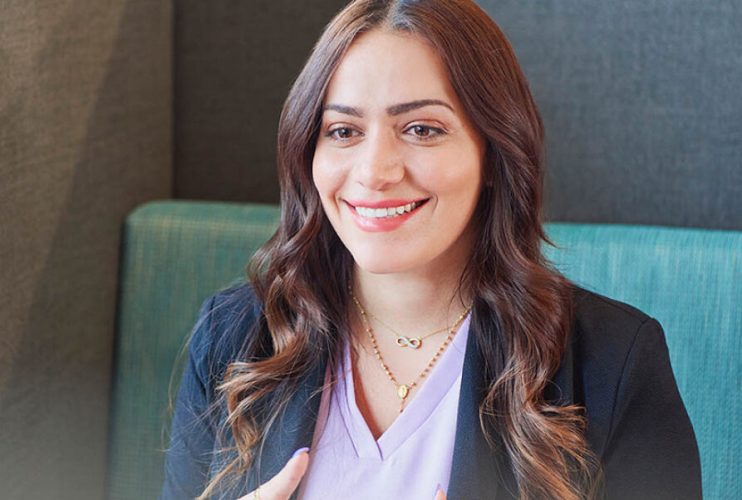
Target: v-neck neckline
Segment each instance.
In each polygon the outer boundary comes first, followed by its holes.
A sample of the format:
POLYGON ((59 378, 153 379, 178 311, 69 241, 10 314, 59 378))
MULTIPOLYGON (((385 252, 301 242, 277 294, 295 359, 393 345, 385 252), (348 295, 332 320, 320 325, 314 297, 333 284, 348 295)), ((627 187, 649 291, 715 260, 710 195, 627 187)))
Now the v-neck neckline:
POLYGON ((381 461, 386 460, 410 438, 431 416, 455 383, 461 376, 469 331, 470 315, 468 315, 459 328, 451 343, 441 356, 419 389, 418 393, 407 405, 405 409, 379 437, 375 439, 357 404, 349 344, 344 345, 343 363, 340 369, 338 390, 341 391, 340 406, 341 414, 352 443, 359 457, 381 461))

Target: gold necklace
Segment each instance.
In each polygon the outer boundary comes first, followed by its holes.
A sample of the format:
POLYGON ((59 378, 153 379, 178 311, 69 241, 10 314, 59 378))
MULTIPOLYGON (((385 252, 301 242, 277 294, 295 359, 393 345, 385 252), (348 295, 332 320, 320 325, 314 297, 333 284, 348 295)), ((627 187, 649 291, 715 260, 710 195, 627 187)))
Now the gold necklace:
MULTIPOLYGON (((396 338, 396 345, 403 348, 409 347, 413 349, 418 349, 422 346, 422 342, 424 339, 442 332, 448 331, 450 327, 445 327, 422 336, 410 337, 404 335, 398 332, 379 318, 369 312, 364 312, 364 314, 374 319, 394 334, 396 338)), ((466 308, 461 314, 454 324, 460 322, 468 312, 470 308, 466 308)))
POLYGON ((366 316, 366 313, 360 303, 351 291, 351 296, 359 312, 367 334, 371 342, 375 354, 385 372, 397 390, 397 394, 400 399, 400 407, 399 414, 403 412, 405 401, 411 390, 417 386, 419 381, 428 374, 442 353, 451 341, 464 318, 471 308, 471 306, 467 307, 464 313, 461 315, 450 329, 448 335, 428 364, 418 376, 411 384, 400 384, 395 377, 388 366, 384 361, 379 349, 371 327, 366 316))

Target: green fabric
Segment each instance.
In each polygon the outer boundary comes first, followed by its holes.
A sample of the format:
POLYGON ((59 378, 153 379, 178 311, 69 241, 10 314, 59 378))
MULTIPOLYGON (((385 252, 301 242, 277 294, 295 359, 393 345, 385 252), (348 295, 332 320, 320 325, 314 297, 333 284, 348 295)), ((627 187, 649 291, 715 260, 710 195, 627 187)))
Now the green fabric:
POLYGON ((566 276, 589 289, 633 305, 656 318, 663 325, 677 382, 695 431, 701 453, 704 499, 736 499, 742 489, 740 465, 742 458, 742 403, 740 399, 742 384, 742 264, 740 252, 742 248, 742 232, 639 226, 554 223, 547 226, 547 233, 561 249, 546 248, 545 253, 566 276))
POLYGON ((124 228, 112 414, 110 465, 110 496, 111 500, 157 498, 163 477, 162 463, 167 440, 166 427, 169 421, 182 367, 184 344, 202 301, 220 288, 240 278, 248 258, 274 231, 279 216, 276 207, 268 206, 187 202, 156 202, 142 205, 128 217, 124 228))
MULTIPOLYGON (((742 350, 742 271, 738 250, 742 247, 742 233, 635 226, 551 223, 546 230, 561 249, 545 248, 546 253, 569 278, 589 289, 629 303, 657 318, 663 324, 680 390, 693 423, 701 450, 705 498, 733 498, 742 486, 737 474, 742 448, 740 433, 742 370, 739 363, 742 350)), ((249 257, 272 233, 279 219, 276 206, 170 201, 146 204, 130 215, 125 226, 123 253, 112 430, 110 491, 112 499, 155 498, 162 482, 162 462, 169 411, 168 387, 176 391, 181 367, 173 368, 176 358, 181 359, 184 343, 202 300, 240 277, 249 257)))

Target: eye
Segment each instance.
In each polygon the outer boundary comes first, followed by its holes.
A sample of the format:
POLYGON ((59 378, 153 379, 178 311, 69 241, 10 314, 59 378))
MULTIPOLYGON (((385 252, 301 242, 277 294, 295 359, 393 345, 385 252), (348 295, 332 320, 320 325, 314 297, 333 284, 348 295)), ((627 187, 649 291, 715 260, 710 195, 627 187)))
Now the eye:
POLYGON ((443 129, 426 125, 420 124, 416 124, 409 127, 404 132, 412 135, 416 138, 422 140, 430 140, 445 134, 446 133, 443 129))
POLYGON ((339 141, 346 141, 360 134, 358 131, 346 126, 340 126, 331 129, 327 132, 326 136, 334 140, 339 141))

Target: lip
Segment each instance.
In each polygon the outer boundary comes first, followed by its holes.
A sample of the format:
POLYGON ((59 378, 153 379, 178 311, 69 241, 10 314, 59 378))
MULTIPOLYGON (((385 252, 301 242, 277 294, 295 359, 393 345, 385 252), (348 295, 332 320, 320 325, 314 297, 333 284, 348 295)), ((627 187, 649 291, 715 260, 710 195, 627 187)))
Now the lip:
POLYGON ((345 201, 348 210, 354 222, 359 229, 366 232, 387 232, 395 230, 408 221, 418 213, 427 202, 429 198, 423 198, 415 200, 411 200, 393 199, 374 202, 364 201, 350 202, 352 201, 345 201), (407 213, 388 218, 370 218, 364 217, 357 213, 354 207, 358 206, 370 208, 386 208, 404 205, 415 201, 424 202, 414 210, 407 213), (357 205, 352 204, 357 202, 357 205))
POLYGON ((388 199, 375 201, 365 200, 343 200, 352 207, 379 208, 387 208, 401 206, 413 203, 414 202, 423 202, 429 198, 417 198, 415 199, 388 199))

